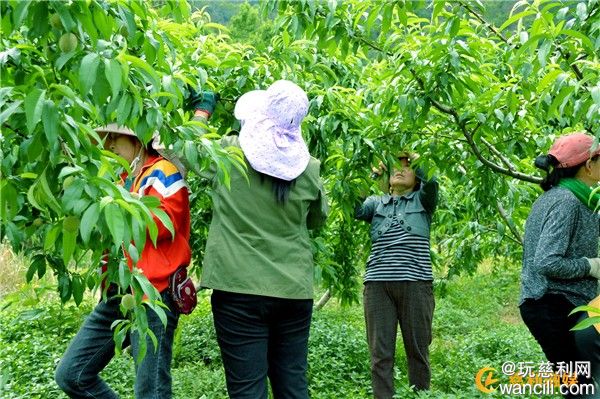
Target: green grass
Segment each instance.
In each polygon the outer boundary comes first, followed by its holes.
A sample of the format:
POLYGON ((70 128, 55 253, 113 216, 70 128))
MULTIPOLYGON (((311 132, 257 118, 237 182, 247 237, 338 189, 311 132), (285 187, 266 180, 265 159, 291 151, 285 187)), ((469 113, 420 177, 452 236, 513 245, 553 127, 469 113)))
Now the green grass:
MULTIPOLYGON (((518 268, 512 267, 498 272, 482 271, 474 276, 457 278, 436 288, 436 308, 434 316, 433 342, 431 346, 432 390, 418 396, 426 398, 491 398, 500 396, 479 393, 474 386, 474 376, 480 368, 488 366, 498 369, 504 361, 542 361, 544 356, 518 316, 518 268)), ((0 312, 0 398, 66 398, 53 383, 53 370, 66 346, 95 301, 88 297, 81 307, 61 306, 54 293, 41 302, 31 301, 28 306, 15 305, 0 312)), ((342 307, 332 300, 322 311, 315 313, 311 329, 309 353, 309 374, 310 394, 312 398, 366 398, 371 396, 368 352, 361 305, 342 307)), ((193 315, 181 318, 174 348, 173 371, 175 398, 226 398, 223 371, 211 317, 208 297, 203 296, 193 315)), ((123 398, 132 398, 133 362, 129 354, 125 353, 114 359, 102 375, 123 398)), ((406 362, 401 340, 398 340, 397 351, 396 385, 398 398, 416 397, 408 387, 406 362)))

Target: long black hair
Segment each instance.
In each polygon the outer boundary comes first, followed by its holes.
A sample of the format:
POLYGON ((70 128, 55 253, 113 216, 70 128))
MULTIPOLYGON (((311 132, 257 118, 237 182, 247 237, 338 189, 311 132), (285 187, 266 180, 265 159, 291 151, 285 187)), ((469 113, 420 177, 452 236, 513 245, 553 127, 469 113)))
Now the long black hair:
POLYGON ((540 184, 541 188, 546 191, 558 185, 561 179, 574 177, 577 173, 582 164, 566 168, 556 168, 559 162, 553 155, 547 154, 536 157, 534 165, 538 168, 548 172, 540 184))
POLYGON ((295 185, 296 179, 289 181, 277 178, 257 171, 260 176, 261 184, 264 184, 265 180, 270 180, 271 184, 272 192, 276 201, 279 205, 283 205, 287 202, 289 198, 289 194, 293 186, 295 185))

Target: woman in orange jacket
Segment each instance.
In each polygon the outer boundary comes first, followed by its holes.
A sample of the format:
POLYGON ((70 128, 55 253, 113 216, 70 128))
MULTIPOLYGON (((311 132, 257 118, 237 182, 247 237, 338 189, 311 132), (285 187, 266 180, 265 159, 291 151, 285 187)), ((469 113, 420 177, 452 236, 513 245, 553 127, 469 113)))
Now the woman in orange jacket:
MULTIPOLYGON (((131 165, 132 175, 123 174, 121 184, 131 192, 141 196, 154 196, 160 200, 160 207, 169 217, 174 226, 174 236, 155 215, 154 220, 158 228, 156 246, 148 238, 136 265, 160 293, 163 301, 166 305, 167 326, 163 325, 157 314, 147 307, 148 326, 157 338, 157 348, 146 336, 148 350, 142 361, 136 364, 136 378, 134 390, 136 398, 172 398, 170 369, 174 332, 178 324, 179 311, 170 293, 169 278, 181 267, 189 264, 191 253, 189 244, 190 228, 190 213, 188 189, 182 174, 173 163, 159 154, 152 145, 144 146, 132 130, 112 124, 96 130, 105 137, 105 148, 124 158, 131 165)), ((120 308, 121 299, 114 288, 110 286, 106 300, 101 301, 87 318, 69 346, 57 368, 55 378, 59 386, 70 398, 117 398, 118 396, 98 375, 115 355, 115 344, 111 327, 114 321, 123 318, 120 308)), ((136 360, 140 345, 139 334, 133 333, 130 337, 133 355, 136 360)), ((132 259, 127 255, 129 266, 133 267, 132 259)))

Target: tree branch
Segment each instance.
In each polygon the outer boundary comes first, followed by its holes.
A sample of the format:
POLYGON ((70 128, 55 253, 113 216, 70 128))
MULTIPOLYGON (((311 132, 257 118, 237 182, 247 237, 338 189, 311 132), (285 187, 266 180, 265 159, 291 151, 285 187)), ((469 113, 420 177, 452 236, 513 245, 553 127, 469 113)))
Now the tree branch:
POLYGON ((481 140, 488 148, 488 149, 502 161, 510 171, 514 172, 517 170, 513 163, 507 158, 498 150, 490 143, 484 138, 482 136, 481 140))
POLYGON ((578 80, 581 81, 585 78, 582 73, 576 64, 569 61, 570 54, 569 53, 564 51, 560 45, 557 45, 557 48, 562 57, 569 65, 575 74, 578 80))
POLYGON ((511 218, 508 215, 506 211, 500 202, 501 201, 497 201, 496 204, 499 212, 501 216, 518 242, 522 245, 523 245, 523 239, 521 234, 520 234, 511 218))
POLYGON ((469 4, 466 4, 461 1, 457 2, 477 19, 496 35, 497 37, 501 39, 504 43, 509 44, 507 39, 499 32, 497 31, 493 25, 488 22, 468 5, 469 4))
MULTIPOLYGON (((543 180, 538 177, 529 175, 503 167, 485 158, 473 139, 473 133, 480 127, 479 123, 472 133, 467 128, 464 121, 461 120, 459 115, 456 110, 449 106, 440 102, 429 95, 423 81, 413 68, 408 68, 422 91, 436 109, 441 112, 452 117, 465 137, 467 142, 472 149, 476 157, 485 165, 494 171, 520 180, 538 184, 543 180)), ((396 57, 397 55, 386 50, 370 40, 360 35, 352 35, 351 38, 357 40, 372 49, 391 57, 396 57)), ((502 36, 492 27, 495 34, 502 36)))
POLYGON ((494 171, 499 173, 525 181, 538 184, 543 180, 538 177, 525 174, 509 168, 505 168, 485 158, 473 138, 473 134, 466 128, 465 121, 461 120, 456 110, 431 98, 428 94, 422 79, 417 75, 412 67, 410 70, 421 89, 429 99, 434 107, 443 113, 451 116, 462 132, 476 157, 485 165, 494 171))
MULTIPOLYGON (((493 25, 486 21, 475 11, 467 4, 466 4, 461 1, 457 2, 464 8, 472 15, 481 22, 496 36, 505 43, 509 44, 507 39, 499 32, 495 29, 493 25)), ((569 66, 573 71, 579 81, 583 81, 584 77, 582 73, 576 64, 569 62, 570 54, 562 49, 561 45, 557 43, 557 49, 561 55, 563 59, 567 62, 569 66)), ((517 49, 521 47, 519 43, 517 43, 513 46, 517 49)))

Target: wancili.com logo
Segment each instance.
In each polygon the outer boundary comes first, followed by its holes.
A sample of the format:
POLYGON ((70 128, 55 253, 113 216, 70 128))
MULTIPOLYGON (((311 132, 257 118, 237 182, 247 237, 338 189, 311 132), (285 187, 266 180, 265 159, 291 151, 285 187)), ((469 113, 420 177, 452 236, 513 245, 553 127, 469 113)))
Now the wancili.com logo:
POLYGON ((501 394, 506 395, 588 395, 593 396, 596 388, 591 379, 591 367, 590 362, 559 362, 555 364, 551 362, 542 362, 537 364, 533 362, 514 362, 508 361, 503 363, 500 371, 490 367, 483 367, 475 374, 475 385, 478 390, 484 393, 489 394, 496 391, 501 394))

